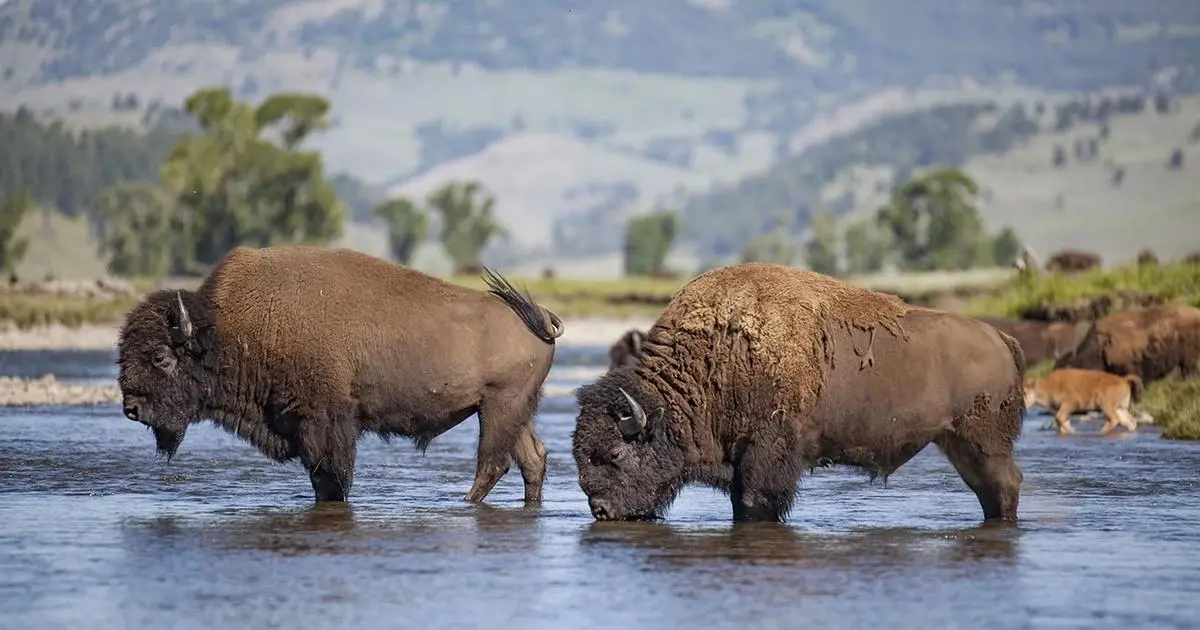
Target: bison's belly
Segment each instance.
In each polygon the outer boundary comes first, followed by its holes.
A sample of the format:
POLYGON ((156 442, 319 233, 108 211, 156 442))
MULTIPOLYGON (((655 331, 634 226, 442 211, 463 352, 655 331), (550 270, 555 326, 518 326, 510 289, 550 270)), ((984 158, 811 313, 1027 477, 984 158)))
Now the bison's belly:
POLYGON ((950 426, 948 414, 929 414, 916 410, 897 409, 890 413, 887 409, 847 410, 829 412, 821 418, 814 418, 814 426, 807 433, 805 443, 809 445, 806 459, 816 466, 825 463, 858 466, 877 474, 889 474, 908 461, 950 426))

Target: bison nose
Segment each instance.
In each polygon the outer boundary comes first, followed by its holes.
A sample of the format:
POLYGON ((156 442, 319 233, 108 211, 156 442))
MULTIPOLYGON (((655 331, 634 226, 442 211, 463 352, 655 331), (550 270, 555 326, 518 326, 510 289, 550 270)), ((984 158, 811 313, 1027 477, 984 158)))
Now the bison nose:
POLYGON ((129 402, 125 402, 123 405, 123 414, 129 419, 135 421, 139 421, 139 411, 137 403, 129 402))
POLYGON ((593 499, 589 499, 589 506, 593 516, 597 520, 607 520, 614 517, 614 513, 610 504, 606 501, 602 499, 593 499))

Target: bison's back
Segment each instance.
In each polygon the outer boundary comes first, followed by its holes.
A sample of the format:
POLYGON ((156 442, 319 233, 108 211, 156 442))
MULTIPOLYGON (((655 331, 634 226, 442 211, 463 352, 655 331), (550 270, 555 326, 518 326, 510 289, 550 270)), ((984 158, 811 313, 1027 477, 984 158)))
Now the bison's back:
POLYGON ((490 318, 518 320, 511 310, 482 292, 451 284, 426 274, 356 251, 305 246, 289 246, 258 249, 239 248, 230 252, 214 270, 201 290, 214 304, 218 326, 227 343, 236 343, 275 362, 348 369, 384 352, 403 360, 436 357, 452 362, 455 357, 447 355, 471 346, 463 338, 483 336, 490 318))
POLYGON ((811 405, 819 389, 825 361, 829 359, 825 339, 834 331, 848 327, 864 330, 882 329, 902 335, 899 318, 911 308, 897 297, 864 289, 815 272, 766 263, 747 263, 713 270, 698 276, 678 290, 646 337, 637 374, 652 381, 669 377, 677 381, 668 386, 694 389, 699 397, 721 385, 715 381, 738 380, 754 388, 760 384, 745 382, 749 379, 767 381, 778 393, 780 403, 795 408, 811 405), (711 366, 711 356, 721 356, 720 370, 711 366))

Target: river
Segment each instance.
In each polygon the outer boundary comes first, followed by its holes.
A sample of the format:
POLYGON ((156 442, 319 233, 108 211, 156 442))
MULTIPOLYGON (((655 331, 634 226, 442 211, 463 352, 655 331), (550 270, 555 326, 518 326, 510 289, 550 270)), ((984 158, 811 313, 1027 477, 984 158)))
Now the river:
MULTIPOLYGON (((1161 440, 1153 428, 1101 438, 1096 420, 1078 424, 1080 434, 1065 439, 1045 429, 1046 417, 1031 414, 1017 449, 1025 479, 1017 527, 981 527, 977 500, 932 445, 883 484, 849 468, 819 469, 804 481, 789 524, 732 526, 727 498, 706 488, 687 488, 662 523, 594 524, 577 481, 569 446, 574 417, 570 388, 598 376, 606 359, 604 348, 561 349, 537 423, 551 457, 542 508, 521 509, 522 484, 515 466, 479 508, 461 501, 472 483, 477 425, 473 418, 436 440, 423 458, 408 442, 363 438, 350 504, 314 507, 307 478, 298 464, 277 465, 210 424, 194 427, 171 465, 156 457, 149 431, 123 418, 117 406, 0 409, 0 627, 16 629, 69 628, 403 628, 636 629, 695 628, 1193 628, 1200 624, 1200 445, 1161 440)), ((115 378, 112 353, 0 353, 0 374, 34 376, 53 371, 62 378, 94 382, 115 378)))

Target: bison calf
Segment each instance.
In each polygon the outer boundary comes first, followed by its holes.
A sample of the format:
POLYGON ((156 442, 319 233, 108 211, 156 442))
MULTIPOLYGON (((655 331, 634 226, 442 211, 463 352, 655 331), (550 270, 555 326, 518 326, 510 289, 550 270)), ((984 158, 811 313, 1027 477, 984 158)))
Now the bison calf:
POLYGON ((118 341, 119 382, 125 415, 152 428, 159 452, 173 457, 190 424, 206 418, 255 445, 267 456, 280 462, 298 458, 307 469, 317 501, 344 501, 352 486, 357 440, 363 432, 412 438, 423 451, 433 439, 478 412, 480 426, 475 481, 465 499, 481 502, 515 459, 525 480, 525 503, 540 503, 547 455, 531 424, 563 325, 559 319, 493 273, 486 278, 490 293, 461 287, 359 252, 306 246, 289 246, 259 249, 235 248, 219 262, 197 292, 159 290, 129 311, 118 341))
POLYGON ((801 472, 821 464, 847 464, 887 477, 932 442, 939 446, 977 497, 986 520, 1016 520, 1022 474, 1013 458, 1013 444, 1022 430, 1024 359, 1018 342, 984 323, 947 313, 911 307, 896 297, 859 288, 820 274, 766 263, 749 263, 713 270, 697 277, 680 289, 644 338, 640 362, 612 370, 577 392, 579 412, 573 437, 573 454, 593 516, 599 520, 659 519, 686 483, 704 483, 730 494, 734 520, 782 520, 790 510, 801 472))
POLYGON ((1139 401, 1143 390, 1142 380, 1136 375, 1119 376, 1096 370, 1065 368, 1053 371, 1039 379, 1026 379, 1024 385, 1024 403, 1027 408, 1037 405, 1048 408, 1054 413, 1058 432, 1063 435, 1074 433, 1070 420, 1070 415, 1076 412, 1103 411, 1107 421, 1101 432, 1109 434, 1119 423, 1132 433, 1137 430, 1137 422, 1129 413, 1130 404, 1139 401))

